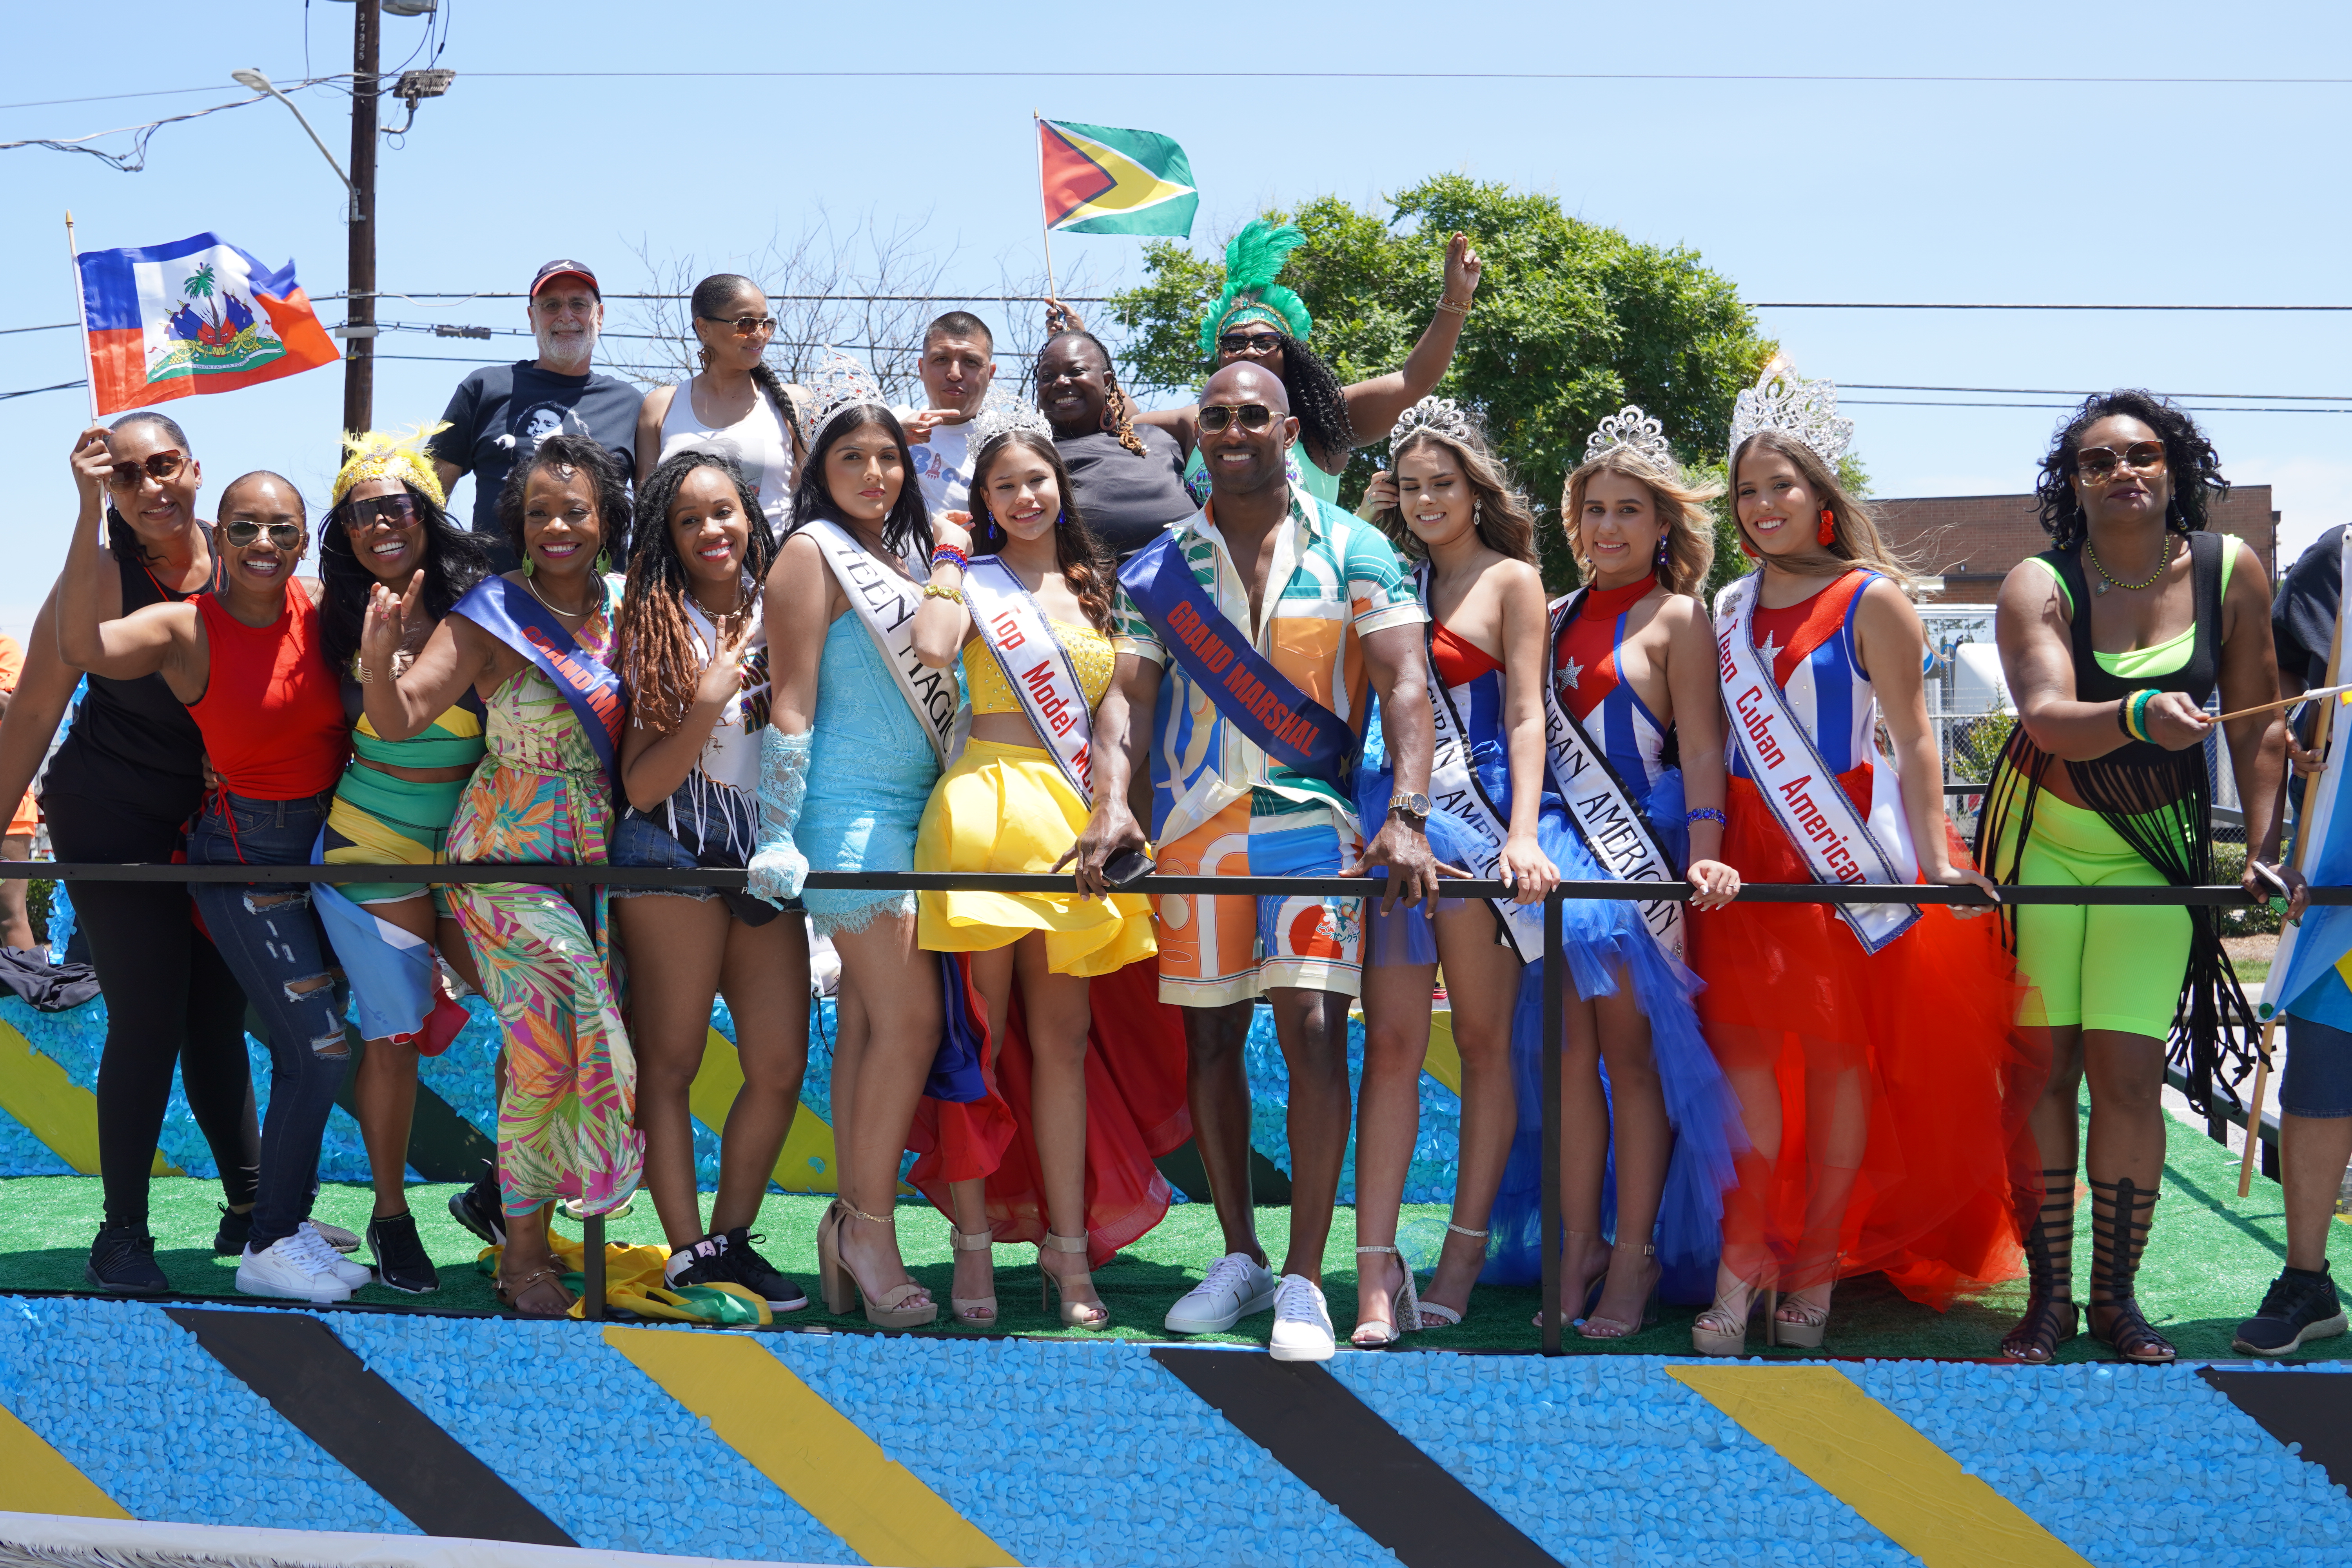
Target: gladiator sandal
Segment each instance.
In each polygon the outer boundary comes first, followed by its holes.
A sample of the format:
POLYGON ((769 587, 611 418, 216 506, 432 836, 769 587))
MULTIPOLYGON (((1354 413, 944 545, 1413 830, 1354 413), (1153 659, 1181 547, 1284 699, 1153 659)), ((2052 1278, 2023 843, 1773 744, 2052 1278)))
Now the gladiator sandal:
MULTIPOLYGON (((2052 1362, 2058 1345, 2077 1337, 2082 1310, 2072 1299, 2072 1249, 2076 1188, 2074 1170, 2042 1170, 2040 1203, 2024 1237, 2030 1291, 2028 1303, 2021 1320, 2000 1342, 2000 1353, 2011 1360, 2037 1363, 2052 1362)), ((2020 1188, 2018 1208, 2024 1209, 2029 1190, 2020 1188)))
POLYGON ((2178 1351, 2146 1321, 2133 1295, 2136 1272, 2151 1224, 2142 1215, 2151 1215, 2159 1193, 2141 1191, 2129 1177, 2109 1184, 2092 1179, 2095 1244, 2094 1292, 2089 1310, 2092 1337, 2113 1347, 2120 1359, 2138 1363, 2168 1364, 2177 1360, 2178 1351), (2106 1315, 2104 1329, 2099 1322, 2103 1310, 2106 1315))

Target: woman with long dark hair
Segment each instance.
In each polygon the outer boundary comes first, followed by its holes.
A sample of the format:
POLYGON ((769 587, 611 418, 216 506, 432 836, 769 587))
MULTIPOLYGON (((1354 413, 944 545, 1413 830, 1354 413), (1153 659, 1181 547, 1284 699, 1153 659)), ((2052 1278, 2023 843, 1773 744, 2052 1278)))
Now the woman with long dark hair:
MULTIPOLYGON (((631 1025, 639 1068, 638 1126, 646 1137, 646 1177, 670 1249, 670 1287, 734 1283, 751 1289, 777 1312, 805 1308, 806 1293, 761 1256, 751 1230, 794 1118, 807 1052, 809 957, 803 914, 741 894, 704 888, 614 888, 616 926, 629 965, 631 1025), (689 1093, 706 1050, 714 1000, 723 994, 734 1023, 742 1083, 721 1127, 719 1183, 707 1229, 701 1221, 689 1093)), ((685 869, 743 868, 757 844, 760 744, 770 708, 770 658, 761 589, 777 550, 756 489, 731 457, 687 447, 656 467, 636 497, 638 524, 621 607, 617 662, 631 708, 619 754, 626 805, 614 843, 614 864, 685 869)))
POLYGON ((764 294, 751 279, 728 272, 709 277, 695 285, 688 306, 700 370, 684 382, 647 393, 640 408, 635 438, 635 473, 647 478, 665 461, 683 451, 702 450, 731 458, 753 489, 772 531, 788 527, 797 469, 804 450, 794 395, 801 390, 786 384, 763 358, 777 326, 764 294))
MULTIPOLYGON (((2005 677, 2020 715, 1996 770, 1979 826, 1979 853, 2006 884, 2188 886, 2211 882, 2212 800, 2204 744, 2216 728, 2203 708, 2217 689, 2225 712, 2267 704, 2278 689, 2267 580, 2262 563, 2240 540, 2207 530, 2211 506, 2227 489, 2213 447, 2186 413, 2147 391, 2124 390, 2089 397, 2052 440, 2037 484, 2041 521, 2054 547, 2013 567, 2002 587, 1996 623, 2005 677)), ((2026 1313, 2000 1346, 2013 1359, 2045 1363, 2079 1328, 2071 1283, 2079 1097, 2088 1078, 2088 1158, 2095 1258, 2090 1279, 2089 1331, 2126 1361, 2167 1363, 2178 1353, 2141 1312, 2133 1288, 2164 1172, 2165 1116, 2160 1104, 2168 1039, 2189 1070, 2192 1104, 2209 1104, 2225 1023, 2249 1037, 2254 1023, 2222 948, 2211 907, 2024 905, 2013 913, 2018 971, 2030 988, 2023 1021, 2049 1035, 2053 1066, 2028 1122, 2038 1158, 2018 1184, 2032 1291, 2026 1313)), ((2224 725, 2245 818, 2247 890, 2266 900, 2276 867, 2285 721, 2274 708, 2224 725)))

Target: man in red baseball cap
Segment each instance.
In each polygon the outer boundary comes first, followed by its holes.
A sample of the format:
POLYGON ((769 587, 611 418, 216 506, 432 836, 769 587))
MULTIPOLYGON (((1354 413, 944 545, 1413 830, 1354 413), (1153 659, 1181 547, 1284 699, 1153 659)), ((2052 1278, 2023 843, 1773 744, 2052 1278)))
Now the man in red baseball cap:
POLYGON ((592 361, 604 319, 600 288, 592 268, 572 258, 557 258, 541 266, 530 283, 527 315, 539 349, 536 359, 478 369, 461 382, 443 416, 447 426, 429 445, 446 491, 464 473, 475 476, 471 527, 489 543, 502 571, 513 568, 497 517, 497 497, 518 458, 527 458, 543 437, 559 430, 592 437, 610 450, 625 474, 634 479, 634 435, 642 395, 627 383, 593 372, 592 361))

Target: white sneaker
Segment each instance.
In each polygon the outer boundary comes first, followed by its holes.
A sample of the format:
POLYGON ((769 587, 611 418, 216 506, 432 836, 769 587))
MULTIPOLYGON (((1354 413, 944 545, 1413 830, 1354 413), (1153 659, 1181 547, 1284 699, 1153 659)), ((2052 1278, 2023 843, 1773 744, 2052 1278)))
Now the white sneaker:
POLYGON ((324 1227, 306 1219, 298 1229, 298 1237, 307 1237, 314 1246, 323 1263, 343 1284, 353 1289, 373 1282, 374 1274, 368 1267, 344 1258, 324 1227))
POLYGON ((1276 1288, 1274 1300, 1275 1321, 1269 1342, 1269 1355, 1277 1362, 1319 1362, 1333 1359, 1336 1348, 1334 1330, 1321 1289, 1302 1276, 1285 1275, 1276 1288))
POLYGON ((361 1238, 353 1233, 341 1227, 313 1219, 303 1222, 305 1227, 315 1231, 322 1241, 338 1253, 346 1254, 355 1253, 360 1249, 361 1238))
POLYGON ((299 1300, 322 1304, 348 1300, 352 1289, 317 1255, 327 1249, 314 1239, 299 1232, 257 1253, 249 1244, 243 1253, 236 1273, 236 1284, 241 1293, 299 1300))
POLYGON ((1276 1302, 1275 1280, 1266 1268, 1244 1253, 1226 1255, 1212 1267, 1202 1283, 1178 1300, 1166 1316, 1163 1325, 1168 1331, 1179 1333, 1221 1332, 1232 1329, 1240 1319, 1262 1311, 1276 1302))

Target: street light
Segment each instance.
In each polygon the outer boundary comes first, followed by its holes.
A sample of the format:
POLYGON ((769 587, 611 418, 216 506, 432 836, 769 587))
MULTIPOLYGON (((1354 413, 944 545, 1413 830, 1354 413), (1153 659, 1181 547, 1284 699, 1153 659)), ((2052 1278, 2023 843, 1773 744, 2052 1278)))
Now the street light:
POLYGON ((232 79, 239 85, 274 99, 287 107, 326 159, 350 195, 350 217, 355 220, 359 215, 358 193, 351 178, 293 101, 278 89, 266 75, 257 68, 246 68, 231 72, 232 79))

